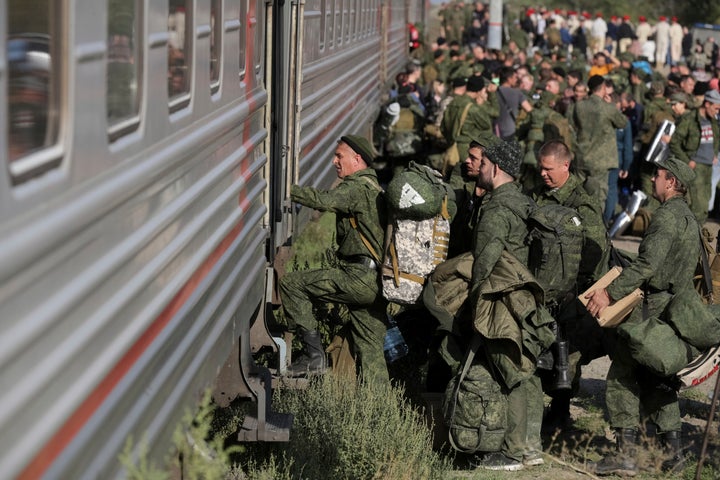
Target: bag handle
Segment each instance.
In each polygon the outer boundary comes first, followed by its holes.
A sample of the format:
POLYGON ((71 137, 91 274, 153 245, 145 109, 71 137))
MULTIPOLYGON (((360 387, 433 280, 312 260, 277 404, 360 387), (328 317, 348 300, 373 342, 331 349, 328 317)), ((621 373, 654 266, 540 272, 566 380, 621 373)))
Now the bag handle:
POLYGON ((458 399, 460 386, 466 376, 479 348, 482 343, 482 338, 480 334, 474 332, 470 345, 466 354, 462 370, 453 390, 452 403, 452 407, 450 411, 450 421, 448 437, 450 444, 455 450, 466 453, 472 453, 476 450, 464 450, 458 447, 452 437, 451 431, 454 424, 455 413, 458 399))

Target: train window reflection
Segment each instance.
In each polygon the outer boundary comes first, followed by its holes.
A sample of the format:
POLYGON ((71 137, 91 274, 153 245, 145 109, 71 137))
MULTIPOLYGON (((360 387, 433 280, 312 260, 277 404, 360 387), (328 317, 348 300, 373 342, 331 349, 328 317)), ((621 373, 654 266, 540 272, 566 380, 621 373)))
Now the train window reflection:
POLYGON ((211 7, 211 16, 210 20, 211 24, 210 43, 210 69, 211 93, 217 92, 219 88, 220 68, 221 63, 219 57, 221 50, 220 42, 222 37, 222 24, 220 16, 221 8, 221 0, 212 0, 211 7))
POLYGON ((168 68, 168 87, 171 109, 174 111, 187 105, 189 101, 191 62, 191 52, 190 43, 192 38, 191 19, 187 13, 191 11, 191 0, 170 0, 169 7, 168 27, 169 35, 168 68))
POLYGON ((141 61, 140 54, 140 21, 138 0, 108 0, 108 60, 106 77, 107 97, 106 101, 108 122, 110 129, 110 139, 114 140, 124 134, 136 129, 139 123, 140 93, 141 82, 139 81, 141 61))
POLYGON ((58 55, 53 54, 59 50, 59 39, 53 19, 61 16, 54 9, 55 2, 48 0, 42 0, 30 3, 24 0, 10 0, 7 4, 7 26, 8 98, 8 157, 11 171, 15 176, 48 168, 48 161, 19 161, 56 143, 58 135, 58 94, 59 80, 58 55), (33 164, 20 166, 29 162, 33 164))

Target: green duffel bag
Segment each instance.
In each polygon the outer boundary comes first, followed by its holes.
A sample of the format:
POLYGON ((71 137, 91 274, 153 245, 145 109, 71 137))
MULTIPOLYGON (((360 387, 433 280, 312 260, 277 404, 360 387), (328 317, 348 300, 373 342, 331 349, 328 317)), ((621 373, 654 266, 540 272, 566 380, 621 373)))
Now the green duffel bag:
POLYGON ((657 375, 663 377, 674 375, 687 366, 700 352, 688 343, 682 340, 670 325, 654 317, 637 322, 627 321, 617 327, 618 334, 626 339, 633 359, 650 370, 657 375))

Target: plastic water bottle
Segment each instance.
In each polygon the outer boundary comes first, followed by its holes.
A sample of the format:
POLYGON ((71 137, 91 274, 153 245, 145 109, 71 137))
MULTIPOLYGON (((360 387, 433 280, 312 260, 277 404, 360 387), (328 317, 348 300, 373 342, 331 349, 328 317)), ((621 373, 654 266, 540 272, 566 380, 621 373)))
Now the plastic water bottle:
POLYGON ((388 316, 388 327, 384 339, 384 353, 387 363, 392 363, 408 354, 409 349, 402 334, 393 317, 388 316))

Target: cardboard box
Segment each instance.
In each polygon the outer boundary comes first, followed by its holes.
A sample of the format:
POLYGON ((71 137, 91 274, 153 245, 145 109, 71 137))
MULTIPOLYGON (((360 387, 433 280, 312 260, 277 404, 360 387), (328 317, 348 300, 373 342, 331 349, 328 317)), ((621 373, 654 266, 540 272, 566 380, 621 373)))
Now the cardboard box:
MULTIPOLYGON (((634 308, 643 300, 643 292, 639 288, 620 300, 614 302, 604 309, 597 321, 601 327, 614 327, 623 322, 634 308)), ((622 270, 622 267, 614 267, 578 297, 582 304, 586 306, 588 301, 584 296, 588 293, 598 289, 607 287, 614 279, 618 277, 622 270)))

